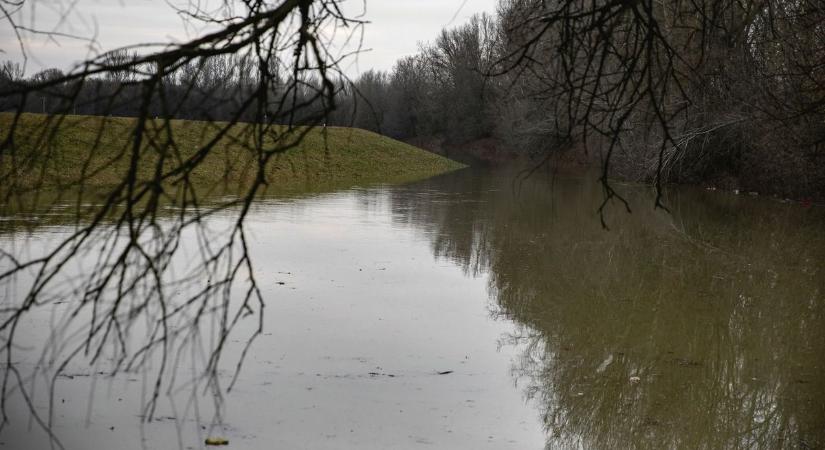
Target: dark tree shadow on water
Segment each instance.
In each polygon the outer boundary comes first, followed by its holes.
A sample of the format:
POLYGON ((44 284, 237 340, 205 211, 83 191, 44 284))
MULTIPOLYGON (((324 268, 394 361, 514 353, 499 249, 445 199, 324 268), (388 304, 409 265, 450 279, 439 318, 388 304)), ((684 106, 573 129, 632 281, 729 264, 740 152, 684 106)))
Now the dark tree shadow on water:
MULTIPOLYGON (((673 206, 672 213, 647 209, 629 215, 613 210, 610 231, 602 229, 595 217, 600 198, 599 186, 577 179, 530 179, 515 191, 509 177, 480 176, 470 171, 429 180, 408 191, 398 190, 392 200, 397 221, 413 225, 429 241, 434 255, 459 265, 471 276, 487 276, 491 317, 513 323, 513 332, 503 335, 499 344, 517 350, 511 369, 513 380, 545 427, 547 448, 820 448, 825 442, 825 385, 819 375, 825 363, 825 289, 821 261, 825 260, 825 241, 820 233, 825 211, 769 200, 687 189, 665 191, 665 199, 673 206)), ((650 199, 656 192, 640 186, 621 186, 623 196, 639 204, 650 199)))

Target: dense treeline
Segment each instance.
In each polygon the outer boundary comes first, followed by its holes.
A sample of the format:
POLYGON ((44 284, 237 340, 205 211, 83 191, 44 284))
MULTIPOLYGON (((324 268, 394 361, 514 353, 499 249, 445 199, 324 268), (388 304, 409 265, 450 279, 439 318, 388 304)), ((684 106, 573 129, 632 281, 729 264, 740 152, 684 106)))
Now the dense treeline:
MULTIPOLYGON (((360 127, 418 143, 440 152, 450 148, 471 149, 489 145, 542 162, 562 153, 601 164, 605 175, 650 182, 690 182, 793 196, 825 196, 825 5, 813 0, 665 1, 500 0, 496 16, 478 15, 462 26, 445 30, 415 55, 401 58, 389 72, 369 71, 353 81, 338 80, 336 109, 328 114, 327 123, 360 127)), ((152 107, 152 114, 179 118, 228 120, 244 109, 237 103, 256 87, 254 64, 242 56, 206 57, 185 66, 166 79, 152 107)), ((86 114, 135 115, 141 73, 113 72, 77 85, 58 85, 24 99, 24 110, 86 114)), ((288 97, 294 104, 318 106, 298 109, 307 114, 326 110, 316 81, 289 82, 284 84, 303 86, 288 97)), ((25 81, 13 64, 6 63, 0 76, 0 88, 11 83, 38 83, 61 74, 55 70, 44 71, 25 81)), ((0 109, 14 109, 20 99, 6 97, 0 109)), ((293 114, 277 120, 299 122, 302 118, 293 114)), ((112 65, 128 54, 112 53, 112 65)))
POLYGON ((351 98, 340 109, 345 112, 349 109, 355 112, 353 119, 356 126, 380 131, 401 139, 436 136, 451 144, 459 144, 491 136, 501 118, 497 100, 502 96, 503 80, 489 76, 494 62, 502 53, 500 46, 502 31, 497 21, 486 15, 473 16, 467 25, 449 30, 443 30, 432 44, 422 46, 419 54, 400 59, 389 73, 369 71, 353 82, 351 98))
POLYGON ((757 0, 730 2, 717 0, 652 2, 500 0, 497 17, 477 16, 465 25, 441 33, 417 55, 400 60, 390 73, 368 73, 354 83, 376 112, 355 115, 355 124, 405 139, 438 136, 447 147, 494 139, 500 147, 542 159, 563 152, 587 155, 592 162, 602 163, 606 175, 651 182, 691 182, 794 196, 825 196, 825 5, 816 1, 757 0))
MULTIPOLYGON (((24 96, 19 94, 0 96, 0 111, 17 111, 54 114, 108 115, 112 116, 133 117, 140 115, 145 93, 142 83, 156 71, 152 65, 133 65, 129 62, 138 59, 139 55, 120 50, 105 55, 103 67, 129 66, 127 70, 106 70, 103 75, 70 82, 62 81, 65 74, 57 69, 47 69, 25 79, 20 64, 7 61, 0 66, 0 92, 19 90, 21 86, 50 85, 24 96)), ((253 122, 259 111, 243 104, 256 96, 260 88, 257 61, 248 55, 237 54, 202 57, 189 62, 172 73, 163 76, 160 88, 153 92, 148 107, 149 115, 180 119, 253 122)), ((293 95, 285 95, 271 87, 267 93, 272 103, 282 102, 285 96, 294 104, 300 106, 293 111, 291 116, 277 118, 283 122, 301 123, 303 117, 318 114, 325 107, 317 81, 293 83, 287 76, 272 85, 291 89, 293 95)), ((278 67, 274 59, 269 71, 277 76, 288 71, 278 67)), ((291 108, 273 104, 270 111, 280 111, 291 108)))

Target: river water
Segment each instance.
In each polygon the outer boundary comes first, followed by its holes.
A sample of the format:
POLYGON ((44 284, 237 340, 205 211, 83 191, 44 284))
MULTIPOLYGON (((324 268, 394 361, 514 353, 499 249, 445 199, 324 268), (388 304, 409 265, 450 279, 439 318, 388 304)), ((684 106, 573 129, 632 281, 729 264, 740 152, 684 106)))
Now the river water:
MULTIPOLYGON (((596 180, 535 177, 519 183, 513 175, 464 170, 410 185, 361 188, 304 197, 261 199, 246 219, 255 274, 264 297, 263 334, 254 339, 232 390, 226 393, 238 358, 229 358, 218 373, 221 389, 213 392, 198 381, 198 345, 182 345, 187 356, 174 358, 176 384, 162 392, 150 421, 144 409, 158 368, 150 364, 112 374, 104 363, 82 355, 58 373, 53 366, 80 336, 71 327, 60 328, 72 304, 56 300, 32 309, 15 338, 14 368, 31 394, 32 407, 44 417, 51 410, 53 432, 65 448, 86 450, 202 448, 206 436, 224 437, 232 449, 316 449, 767 448, 823 448, 825 436, 825 210, 771 199, 686 188, 667 191, 665 201, 671 212, 653 208, 654 193, 640 186, 616 186, 633 208, 630 215, 616 202, 606 209, 604 229, 596 212, 603 197, 596 180), (47 392, 53 379, 52 406, 47 392)), ((37 449, 51 446, 19 389, 10 389, 5 403, 9 422, 0 432, 0 448, 37 449)), ((37 255, 72 231, 58 223, 31 229, 8 228, 0 237, 0 249, 37 255)), ((259 321, 243 319, 223 353, 237 357, 259 321)), ((4 305, 14 304, 26 282, 21 280, 0 290, 4 305)), ((216 230, 232 221, 231 211, 211 219, 216 230)), ((210 326, 195 333, 208 343, 210 326)))

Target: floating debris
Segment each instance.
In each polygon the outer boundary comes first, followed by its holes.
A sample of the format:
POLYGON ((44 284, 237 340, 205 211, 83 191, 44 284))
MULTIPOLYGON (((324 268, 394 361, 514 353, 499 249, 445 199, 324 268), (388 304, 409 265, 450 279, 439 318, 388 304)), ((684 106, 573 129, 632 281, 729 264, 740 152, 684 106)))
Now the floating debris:
POLYGON ((702 362, 694 360, 683 358, 674 358, 672 361, 683 367, 700 367, 703 365, 702 362))
POLYGON ((632 384, 636 384, 640 382, 641 380, 641 378, 637 376, 633 376, 629 378, 630 383, 632 384))
POLYGON ((377 372, 369 372, 368 375, 370 375, 372 377, 382 376, 386 377, 393 378, 397 375, 393 374, 392 374, 377 372))
POLYGON ((210 437, 205 440, 205 445, 210 446, 220 446, 227 445, 230 443, 227 439, 219 437, 210 437))

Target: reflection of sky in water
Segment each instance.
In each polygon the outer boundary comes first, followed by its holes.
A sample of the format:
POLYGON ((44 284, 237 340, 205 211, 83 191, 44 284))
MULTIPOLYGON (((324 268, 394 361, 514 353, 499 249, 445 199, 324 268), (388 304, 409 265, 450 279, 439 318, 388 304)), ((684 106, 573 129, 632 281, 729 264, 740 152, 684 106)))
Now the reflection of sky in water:
MULTIPOLYGON (((256 340, 233 391, 224 397, 223 422, 212 433, 229 437, 231 448, 404 448, 425 443, 447 448, 541 448, 544 437, 535 410, 525 404, 509 373, 514 349, 498 350, 497 339, 512 328, 508 323, 490 319, 484 280, 465 277, 458 267, 434 260, 426 238, 393 220, 389 192, 385 189, 352 191, 292 201, 275 200, 258 203, 248 223, 257 275, 266 301, 265 334, 256 340)), ((153 373, 87 377, 99 369, 77 364, 58 380, 55 428, 69 448, 141 448, 141 441, 149 448, 188 447, 202 442, 215 417, 210 395, 193 396, 184 383, 176 396, 162 398, 156 415, 161 420, 140 426, 141 400, 151 388, 153 373)), ((29 431, 26 416, 18 413, 13 425, 0 436, 7 445, 47 443, 36 427, 29 431)), ((228 384, 238 354, 255 323, 253 319, 240 329, 225 354, 224 387, 228 384)), ((39 311, 24 339, 29 346, 41 341, 56 313, 39 311)), ((180 359, 178 377, 190 376, 191 358, 180 359)), ((189 248, 183 248, 181 266, 197 254, 189 248)), ((215 218, 209 228, 222 230, 225 218, 215 218)))
MULTIPOLYGON (((654 210, 647 192, 625 188, 635 213, 609 212, 610 232, 602 230, 595 212, 600 196, 597 185, 559 180, 552 189, 539 180, 529 181, 513 196, 511 179, 465 171, 404 187, 365 189, 296 200, 266 200, 257 204, 248 223, 257 275, 265 296, 265 333, 253 346, 235 389, 226 397, 222 423, 212 431, 229 437, 232 448, 407 448, 427 444, 439 448, 798 448, 822 446, 825 429, 825 385, 821 377, 825 347, 825 238, 821 234, 824 211, 757 199, 682 189, 667 196, 673 215, 654 210)), ((197 445, 214 421, 210 395, 199 395, 195 406, 187 389, 161 403, 160 421, 139 426, 140 400, 149 376, 127 373, 113 378, 80 376, 59 381, 56 429, 72 448, 152 448, 197 445)), ((42 438, 23 420, 0 436, 7 445, 42 438)), ((29 343, 37 342, 53 317, 42 310, 27 331, 29 343)), ((242 328, 226 354, 238 354, 253 322, 242 328)), ((235 358, 228 358, 221 377, 230 379, 235 358)), ((215 230, 225 226, 226 216, 212 220, 215 230)), ((90 373, 89 367, 77 366, 70 373, 90 373)))

